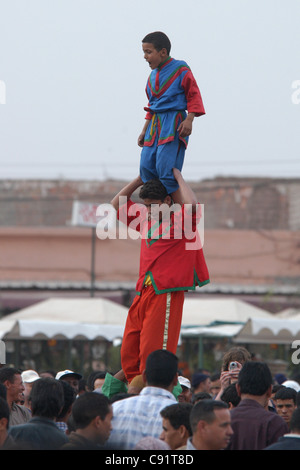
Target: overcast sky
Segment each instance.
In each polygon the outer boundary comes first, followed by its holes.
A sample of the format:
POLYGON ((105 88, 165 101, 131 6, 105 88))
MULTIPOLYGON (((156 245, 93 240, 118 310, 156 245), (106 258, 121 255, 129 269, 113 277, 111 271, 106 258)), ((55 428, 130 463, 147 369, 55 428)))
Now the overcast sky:
POLYGON ((51 178, 102 179, 107 177, 130 179, 138 174, 140 154, 137 139, 144 123, 145 87, 150 70, 143 57, 141 40, 149 31, 162 30, 169 36, 172 43, 171 57, 187 61, 199 85, 207 115, 195 119, 193 131, 186 154, 183 173, 187 179, 198 180, 220 176, 247 176, 300 177, 300 0, 151 0, 110 0, 0 0, 0 178, 51 178))

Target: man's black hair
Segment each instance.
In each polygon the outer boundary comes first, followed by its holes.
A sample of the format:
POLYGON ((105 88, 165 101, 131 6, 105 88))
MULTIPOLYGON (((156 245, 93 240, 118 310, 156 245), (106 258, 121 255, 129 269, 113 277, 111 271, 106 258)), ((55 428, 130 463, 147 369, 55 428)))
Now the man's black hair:
POLYGON ((193 407, 192 403, 176 403, 163 408, 160 412, 162 418, 169 420, 171 426, 175 429, 179 429, 180 425, 184 425, 188 432, 191 437, 192 433, 190 422, 190 414, 193 407))
POLYGON ((178 367, 178 358, 174 354, 167 350, 162 349, 160 350, 156 350, 149 354, 146 361, 146 369, 145 369, 147 384, 150 386, 154 386, 164 388, 166 388, 170 386, 174 378, 177 373, 178 367))
POLYGON ((234 407, 235 407, 238 405, 241 399, 238 394, 236 389, 236 385, 234 382, 226 387, 221 396, 220 399, 229 405, 231 402, 234 407))
POLYGON ((7 366, 0 369, 0 383, 4 383, 7 380, 12 383, 14 382, 15 376, 16 375, 21 375, 21 371, 13 367, 9 367, 7 366))
POLYGON ((216 419, 215 410, 220 409, 228 409, 228 404, 222 401, 211 399, 206 399, 200 401, 194 405, 191 411, 190 417, 190 421, 191 427, 193 433, 196 431, 197 425, 200 420, 204 420, 208 423, 212 423, 216 419))
POLYGON ((47 378, 41 378, 35 381, 33 384, 29 399, 31 403, 32 415, 51 419, 57 418, 64 404, 64 395, 62 382, 53 378, 45 377, 47 378))
POLYGON ((275 394, 274 399, 277 400, 277 399, 284 400, 290 399, 293 400, 293 401, 296 406, 297 397, 297 393, 294 389, 287 387, 284 386, 278 390, 275 394))
POLYGON ((64 398, 64 404, 58 416, 57 415, 57 420, 59 421, 65 417, 70 408, 73 404, 75 402, 76 396, 76 392, 74 388, 67 382, 62 380, 61 384, 63 388, 64 398))
POLYGON ((98 371, 93 371, 88 377, 86 383, 88 391, 93 391, 94 389, 94 383, 96 379, 101 378, 101 379, 104 378, 105 380, 106 372, 107 371, 103 371, 97 370, 98 371))
POLYGON ((140 190, 139 197, 144 200, 145 199, 150 199, 164 201, 167 196, 168 196, 168 193, 165 187, 161 182, 159 179, 152 179, 147 182, 142 186, 140 190))
POLYGON ((103 421, 110 410, 110 403, 108 399, 105 395, 94 392, 87 392, 77 398, 72 407, 72 418, 76 429, 82 429, 88 426, 92 420, 98 416, 102 419, 103 421))
POLYGON ((250 361, 245 363, 239 373, 238 382, 240 389, 240 394, 248 394, 256 396, 261 396, 265 394, 272 385, 273 380, 272 375, 268 366, 266 363, 253 361, 254 362, 250 361))

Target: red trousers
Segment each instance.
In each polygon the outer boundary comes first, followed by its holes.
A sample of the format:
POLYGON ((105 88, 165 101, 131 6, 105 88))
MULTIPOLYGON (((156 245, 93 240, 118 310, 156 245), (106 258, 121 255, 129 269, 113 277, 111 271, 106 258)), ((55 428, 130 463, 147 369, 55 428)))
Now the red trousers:
POLYGON ((121 351, 121 364, 127 380, 130 383, 135 376, 140 374, 145 370, 146 360, 149 354, 153 351, 159 349, 166 349, 176 354, 181 325, 184 296, 184 291, 176 291, 157 295, 152 286, 142 288, 141 294, 136 296, 129 310, 122 342, 121 351))

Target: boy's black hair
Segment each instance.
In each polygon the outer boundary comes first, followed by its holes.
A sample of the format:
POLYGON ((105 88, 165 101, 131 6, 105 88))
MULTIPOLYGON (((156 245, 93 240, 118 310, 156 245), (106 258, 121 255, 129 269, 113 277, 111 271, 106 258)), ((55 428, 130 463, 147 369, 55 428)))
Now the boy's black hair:
POLYGON ((169 39, 165 33, 158 31, 147 34, 142 41, 142 43, 149 43, 153 44, 156 50, 159 51, 165 48, 169 56, 171 48, 171 43, 169 39))
POLYGON ((152 199, 157 200, 164 201, 165 199, 168 195, 168 193, 165 187, 161 182, 159 179, 152 179, 145 183, 142 187, 139 194, 139 197, 144 200, 145 199, 152 199))

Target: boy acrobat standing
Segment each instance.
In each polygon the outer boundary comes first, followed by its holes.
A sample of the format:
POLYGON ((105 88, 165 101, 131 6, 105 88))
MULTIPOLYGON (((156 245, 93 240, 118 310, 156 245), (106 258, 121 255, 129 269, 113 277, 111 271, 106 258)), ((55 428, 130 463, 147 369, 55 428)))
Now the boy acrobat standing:
POLYGON ((173 168, 177 168, 181 171, 183 164, 185 152, 192 129, 194 117, 204 115, 205 111, 199 89, 195 79, 189 67, 185 61, 174 59, 170 57, 171 44, 169 39, 163 32, 153 32, 144 37, 142 44, 145 59, 152 70, 147 82, 146 89, 148 100, 148 106, 144 108, 146 112, 145 124, 138 140, 138 145, 142 147, 140 163, 140 175, 144 183, 155 178, 159 178, 166 188, 169 195, 173 194, 178 188, 178 184, 173 175, 173 168))

